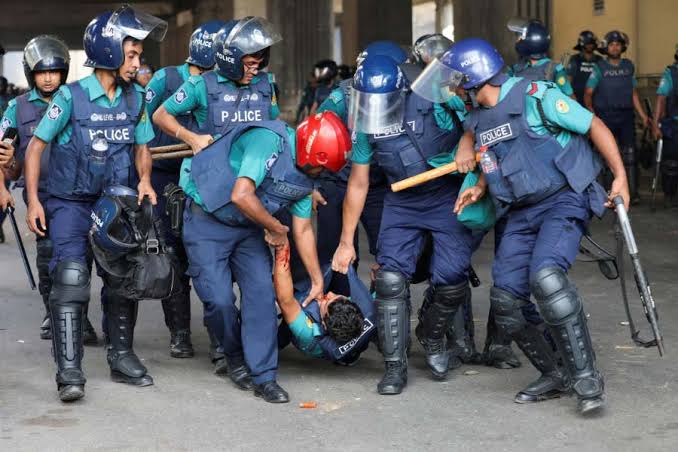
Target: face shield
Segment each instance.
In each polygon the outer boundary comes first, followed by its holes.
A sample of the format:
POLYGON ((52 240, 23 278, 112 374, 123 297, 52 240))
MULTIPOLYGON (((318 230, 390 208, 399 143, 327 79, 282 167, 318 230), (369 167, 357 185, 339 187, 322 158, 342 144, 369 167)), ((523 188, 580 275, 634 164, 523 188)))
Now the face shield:
POLYGON ((270 22, 265 19, 258 17, 246 17, 238 22, 233 28, 225 40, 224 47, 234 47, 240 50, 246 55, 254 54, 275 44, 282 40, 281 36, 270 22))
POLYGON ((452 41, 441 35, 434 35, 415 45, 413 50, 416 55, 418 55, 421 60, 424 64, 428 64, 436 58, 439 58, 453 43, 452 41))
POLYGON ((34 38, 27 44, 24 50, 24 60, 30 71, 38 70, 59 69, 66 69, 70 61, 69 52, 65 43, 56 37, 47 35, 34 38))
POLYGON ((398 127, 402 124, 404 117, 404 91, 400 90, 386 93, 368 93, 351 88, 349 106, 348 124, 350 130, 371 134, 381 133, 385 130, 394 127, 398 127))
POLYGON ((438 58, 434 58, 427 66, 411 85, 411 89, 420 96, 434 103, 444 103, 450 100, 456 93, 456 89, 463 84, 465 78, 464 74, 441 63, 438 58))
POLYGON ((515 17, 510 19, 507 23, 507 28, 518 35, 518 39, 525 39, 528 30, 529 20, 524 18, 515 17))
POLYGON ((123 37, 128 36, 138 40, 143 40, 149 38, 159 42, 163 40, 167 30, 168 25, 165 21, 149 14, 135 10, 127 4, 113 12, 107 23, 104 33, 109 37, 117 34, 123 37))

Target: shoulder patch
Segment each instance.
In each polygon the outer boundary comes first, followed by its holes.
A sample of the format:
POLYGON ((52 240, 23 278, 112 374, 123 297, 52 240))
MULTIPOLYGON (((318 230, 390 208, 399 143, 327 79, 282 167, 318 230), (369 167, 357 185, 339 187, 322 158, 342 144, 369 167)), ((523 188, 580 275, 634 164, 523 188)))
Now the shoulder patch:
POLYGON ((5 117, 6 118, 3 118, 1 123, 0 124, 0 132, 2 132, 2 135, 10 126, 11 128, 12 121, 11 123, 10 119, 5 117))
POLYGON ((51 108, 49 110, 47 114, 47 117, 51 120, 57 120, 63 112, 62 108, 58 105, 57 104, 53 104, 51 108))
POLYGON ((153 100, 156 96, 156 94, 153 89, 149 87, 149 88, 146 89, 145 101, 149 103, 153 101, 153 100))
POLYGON ((276 161, 277 161, 278 157, 278 152, 274 153, 266 160, 265 167, 266 171, 270 171, 276 161))
POLYGON ((186 99, 187 95, 184 89, 180 88, 173 96, 175 101, 179 104, 183 103, 186 99))
POLYGON ((329 97, 330 97, 335 104, 337 104, 343 101, 343 93, 340 89, 336 89, 331 92, 329 97))
POLYGON ((535 98, 539 99, 543 98, 544 94, 550 88, 557 88, 557 85, 555 83, 544 81, 536 81, 530 83, 527 90, 527 94, 535 98))
POLYGON ((563 76, 559 76, 557 80, 557 84, 561 86, 564 86, 566 82, 566 78, 563 76))
POLYGON ((563 99, 557 99, 555 103, 555 107, 557 112, 562 114, 566 114, 570 111, 570 107, 567 101, 563 99))

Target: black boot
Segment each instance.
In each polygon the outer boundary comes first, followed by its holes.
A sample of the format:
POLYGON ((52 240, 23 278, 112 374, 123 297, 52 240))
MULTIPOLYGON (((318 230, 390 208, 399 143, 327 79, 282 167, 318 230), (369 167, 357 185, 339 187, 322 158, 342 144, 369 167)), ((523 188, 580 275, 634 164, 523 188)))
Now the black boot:
POLYGON ((116 382, 139 386, 148 386, 154 384, 151 376, 147 374, 147 370, 133 351, 133 335, 139 302, 115 295, 110 290, 106 304, 109 341, 107 348, 107 358, 111 371, 111 379, 116 382))
POLYGON ((543 331, 524 318, 521 308, 530 302, 515 297, 507 291, 493 287, 490 294, 491 309, 495 312, 496 325, 501 333, 513 338, 518 346, 534 366, 542 374, 539 378, 517 393, 514 400, 518 403, 533 403, 559 397, 569 391, 568 383, 563 372, 558 366, 557 356, 544 336, 543 331))
POLYGON ((379 393, 385 395, 400 394, 407 384, 407 360, 406 349, 409 337, 409 286, 403 275, 397 272, 382 271, 380 270, 377 275, 375 283, 377 311, 378 333, 385 362, 385 373, 377 388, 379 393))
POLYGON ((84 345, 93 346, 98 346, 98 338, 95 330, 88 317, 88 303, 85 307, 85 313, 83 329, 83 341, 84 345))
POLYGON ((254 386, 250 374, 250 372, 243 358, 239 357, 240 358, 226 358, 226 367, 230 380, 240 389, 246 391, 252 390, 254 386))
POLYGON ((45 307, 45 315, 41 324, 40 329, 40 338, 44 340, 48 340, 52 339, 51 319, 49 305, 49 293, 42 296, 45 307))
POLYGON ((214 366, 214 373, 218 375, 228 375, 228 367, 223 348, 219 340, 214 333, 209 327, 206 321, 203 320, 203 324, 207 331, 210 344, 209 345, 209 357, 214 366))
POLYGON ((515 354, 511 346, 512 339, 510 335, 503 332, 497 327, 496 323, 495 314, 492 307, 489 308, 488 319, 486 333, 486 340, 482 356, 482 360, 487 366, 491 366, 500 369, 509 369, 521 367, 521 362, 515 354))
POLYGON ((450 363, 449 368, 452 369, 459 367, 463 364, 478 364, 482 362, 481 358, 481 354, 477 352, 474 337, 474 326, 473 313, 471 299, 471 289, 467 293, 467 298, 462 306, 448 323, 446 335, 450 358, 450 363))
POLYGON ((419 338, 423 344, 426 354, 426 362, 434 378, 441 379, 446 378, 449 367, 449 356, 446 345, 446 333, 449 322, 453 320, 458 309, 466 300, 470 289, 467 282, 453 286, 449 285, 433 287, 431 301, 422 317, 422 327, 420 331, 424 337, 419 338))
POLYGON ((271 403, 285 403, 289 402, 289 396, 287 392, 281 387, 278 384, 275 380, 260 384, 254 385, 254 392, 255 396, 263 398, 266 402, 271 403))
POLYGON ((573 388, 578 397, 578 410, 580 414, 587 414, 603 408, 605 404, 604 382, 595 365, 595 356, 588 328, 581 298, 563 270, 559 268, 549 267, 537 271, 532 282, 532 292, 539 304, 541 312, 562 357, 564 366, 567 372, 573 388))
POLYGON ((185 290, 161 301, 165 317, 165 322, 170 331, 170 356, 177 358, 190 358, 194 356, 194 349, 191 341, 190 322, 190 293, 186 287, 185 290))
POLYGON ((62 261, 57 264, 54 273, 54 282, 49 299, 51 323, 53 328, 52 340, 53 344, 53 352, 57 367, 56 380, 60 399, 65 402, 72 402, 85 396, 84 386, 86 381, 81 365, 84 350, 82 334, 84 307, 88 300, 90 287, 90 276, 88 271, 81 263, 74 261, 62 261))

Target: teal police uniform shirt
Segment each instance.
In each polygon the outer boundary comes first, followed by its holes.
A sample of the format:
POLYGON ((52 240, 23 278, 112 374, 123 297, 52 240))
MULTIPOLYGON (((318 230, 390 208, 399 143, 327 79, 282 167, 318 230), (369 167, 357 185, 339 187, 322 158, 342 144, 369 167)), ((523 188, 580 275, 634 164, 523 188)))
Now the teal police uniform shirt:
MULTIPOLYGON (((163 99, 162 97, 166 89, 166 68, 162 68, 157 71, 149 82, 146 88, 146 100, 148 113, 152 115, 162 103, 163 99)), ((189 63, 184 64, 176 67, 177 71, 184 82, 188 80, 190 76, 189 67, 189 63)))
MULTIPOLYGON (((582 135, 588 133, 593 119, 593 114, 563 92, 553 82, 536 81, 528 85, 526 92, 526 120, 531 129, 536 133, 542 135, 550 133, 544 125, 537 106, 537 99, 541 100, 545 118, 551 126, 556 126, 559 130, 554 136, 563 149, 569 142, 573 133, 582 135)), ((523 78, 517 77, 510 77, 501 87, 499 101, 504 99, 512 87, 523 78)))
POLYGON ((322 103, 317 109, 317 113, 321 113, 325 111, 331 111, 335 113, 340 118, 347 117, 347 102, 346 104, 344 93, 341 87, 333 89, 330 94, 322 103))
MULTIPOLYGON (((594 65, 593 70, 590 75, 588 79, 586 84, 586 88, 590 88, 594 90, 598 85, 602 78, 602 76, 599 65, 594 65)), ((637 86, 637 82, 635 74, 632 79, 632 83, 634 88, 637 86)))
MULTIPOLYGON (((266 164, 279 148, 281 139, 276 133, 264 128, 253 128, 244 133, 234 141, 230 153, 230 163, 236 176, 250 178, 258 188, 267 176, 266 164)), ((202 206, 202 201, 194 182, 190 177, 190 163, 192 159, 185 159, 180 180, 180 184, 185 193, 193 199, 197 204, 202 206)), ((292 215, 302 218, 310 218, 312 207, 311 197, 310 195, 290 205, 289 211, 292 215)), ((296 134, 294 129, 287 127, 293 160, 296 161, 296 134)))
MULTIPOLYGON (((69 87, 65 85, 60 87, 59 91, 54 96, 47 111, 53 110, 59 113, 55 115, 46 115, 42 118, 33 135, 46 142, 51 142, 56 138, 57 143, 65 144, 70 141, 72 133, 72 127, 70 123, 70 118, 73 107, 72 96, 69 87)), ((89 96, 89 100, 100 107, 109 108, 117 106, 122 99, 122 90, 120 86, 116 87, 113 101, 108 98, 97 77, 93 74, 77 81, 89 96)), ((134 143, 138 145, 148 144, 154 137, 153 129, 149 120, 147 111, 144 106, 144 110, 134 130, 134 143)), ((134 84, 140 106, 144 100, 144 90, 140 85, 134 84)))
MULTIPOLYGON (((8 128, 17 128, 16 113, 16 99, 10 100, 0 123, 0 136, 3 136, 5 132, 8 128)), ((48 105, 48 102, 41 98, 35 87, 29 93, 28 98, 29 102, 34 103, 42 107, 48 105)))
MULTIPOLYGON (((565 95, 570 96, 574 94, 573 88, 569 80, 567 72, 561 63, 556 63, 556 64, 553 70, 553 76, 551 81, 555 83, 565 95)), ((528 62, 529 65, 538 66, 549 64, 552 60, 549 58, 543 58, 538 60, 534 63, 528 62)), ((518 64, 517 64, 510 67, 508 71, 509 76, 513 77, 518 64)))
MULTIPOLYGON (((440 128, 447 130, 454 130, 455 124, 452 114, 456 114, 462 123, 466 113, 464 102, 457 96, 453 96, 447 103, 447 107, 440 104, 434 104, 434 115, 436 122, 440 128)), ((373 149, 368 140, 368 135, 363 133, 357 133, 353 145, 352 152, 352 162, 359 164, 368 164, 372 163, 373 157, 373 149)), ((448 152, 439 154, 429 159, 428 164, 435 168, 444 165, 453 161, 456 149, 456 147, 448 152)))
POLYGON ((297 347, 306 354, 316 358, 322 358, 324 355, 322 349, 317 343, 314 346, 315 338, 323 335, 319 326, 302 310, 301 310, 293 322, 288 324, 291 333, 295 338, 297 347))
MULTIPOLYGON (((656 91, 657 96, 661 96, 670 97, 672 94, 674 89, 673 82, 670 69, 666 68, 663 73, 660 83, 656 91)), ((678 63, 675 63, 671 66, 678 67, 678 63)), ((678 114, 673 118, 678 121, 678 114)))

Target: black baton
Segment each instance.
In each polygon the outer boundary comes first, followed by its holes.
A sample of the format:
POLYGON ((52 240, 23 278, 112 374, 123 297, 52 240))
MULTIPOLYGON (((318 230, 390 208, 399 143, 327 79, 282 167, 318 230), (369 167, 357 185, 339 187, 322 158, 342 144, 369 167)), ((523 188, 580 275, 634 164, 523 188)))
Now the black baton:
POLYGON ((36 290, 36 285, 30 264, 28 260, 24 245, 17 224, 14 214, 14 208, 11 206, 7 206, 6 212, 10 219, 15 238, 17 243, 29 282, 32 290, 36 290))

